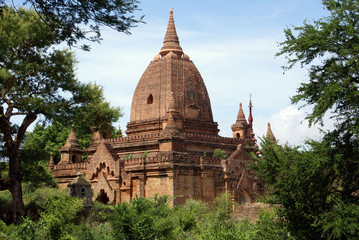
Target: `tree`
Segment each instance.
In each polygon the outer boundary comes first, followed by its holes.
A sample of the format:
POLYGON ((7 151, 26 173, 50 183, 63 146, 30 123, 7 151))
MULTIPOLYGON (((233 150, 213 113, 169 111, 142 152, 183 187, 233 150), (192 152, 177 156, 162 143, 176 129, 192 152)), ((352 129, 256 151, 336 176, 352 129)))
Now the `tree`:
MULTIPOLYGON (((58 119, 58 121, 64 125, 75 125, 75 129, 77 134, 82 138, 82 136, 91 134, 91 129, 100 131, 104 136, 108 136, 112 135, 115 138, 117 131, 112 124, 117 121, 122 115, 120 107, 111 107, 109 102, 105 101, 105 98, 103 92, 103 88, 95 83, 96 84, 89 84, 82 90, 84 91, 83 95, 91 96, 91 100, 84 104, 73 113, 73 117, 70 122, 65 119, 58 119)), ((84 143, 82 147, 88 147, 88 143, 84 143)))
POLYGON ((341 136, 349 134, 354 137, 358 136, 359 126, 359 120, 357 116, 359 115, 359 77, 358 73, 359 67, 359 18, 358 14, 359 10, 359 1, 355 0, 323 0, 324 5, 330 13, 330 16, 317 20, 312 24, 304 21, 304 26, 284 29, 286 40, 279 44, 281 48, 277 55, 285 55, 288 60, 288 66, 283 68, 288 70, 298 63, 303 67, 308 66, 309 81, 304 81, 297 90, 297 94, 292 98, 292 102, 297 104, 303 102, 307 105, 313 106, 313 111, 307 117, 310 123, 322 122, 325 113, 330 111, 337 122, 336 127, 338 131, 344 131, 341 136))
POLYGON ((92 130, 98 130, 104 134, 114 134, 118 131, 111 124, 117 121, 121 115, 121 108, 115 107, 111 107, 104 97, 102 88, 95 84, 89 84, 84 89, 87 95, 93 96, 93 99, 87 103, 81 105, 75 112, 71 112, 66 118, 59 118, 55 121, 37 123, 34 129, 31 133, 27 133, 20 150, 20 170, 24 181, 29 182, 34 187, 38 187, 42 184, 48 185, 52 183, 49 178, 47 168, 51 153, 56 164, 60 159, 60 155, 59 151, 60 147, 64 145, 71 131, 71 125, 74 126, 77 138, 82 148, 86 149, 89 145, 92 138, 92 130))
POLYGON ((21 176, 19 172, 19 149, 27 129, 37 118, 40 114, 48 118, 65 117, 84 102, 92 99, 84 90, 85 86, 75 79, 74 70, 75 63, 72 53, 67 50, 61 50, 51 47, 61 42, 61 37, 50 29, 35 12, 22 9, 15 10, 3 7, 0 12, 0 130, 2 134, 9 164, 9 173, 7 177, 0 179, 0 190, 10 190, 12 197, 13 217, 15 221, 23 214, 23 206, 21 186, 21 176), (13 118, 22 117, 21 123, 16 127, 13 118))
POLYGON ((284 29, 286 40, 280 44, 280 50, 277 55, 286 55, 289 64, 283 69, 291 69, 296 63, 308 68, 308 79, 301 84, 291 102, 297 104, 309 105, 313 107, 307 118, 310 124, 323 123, 325 114, 329 113, 335 121, 335 129, 326 133, 321 142, 309 141, 302 147, 281 146, 267 140, 263 143, 262 158, 255 157, 257 162, 252 166, 260 176, 267 184, 273 201, 284 206, 280 211, 283 222, 288 225, 290 230, 297 238, 330 239, 349 239, 358 237, 359 225, 355 219, 359 219, 359 117, 359 36, 359 0, 323 0, 323 4, 329 12, 329 16, 317 20, 312 23, 304 22, 303 26, 284 29))
POLYGON ((288 55, 288 69, 298 62, 303 66, 309 66, 309 81, 302 83, 297 92, 299 93, 292 98, 293 103, 302 103, 313 106, 313 110, 307 117, 310 124, 322 122, 324 116, 327 112, 331 112, 331 118, 335 119, 335 129, 325 134, 324 141, 328 142, 333 149, 331 155, 340 154, 343 161, 334 167, 341 173, 341 184, 343 194, 350 195, 358 190, 359 178, 359 84, 359 0, 323 0, 324 5, 330 13, 328 17, 320 19, 311 24, 304 22, 304 26, 294 28, 298 33, 296 37, 290 28, 285 30, 286 40, 280 44, 281 49, 278 55, 288 55))
MULTIPOLYGON (((70 47, 77 44, 79 40, 86 40, 98 42, 101 40, 101 34, 100 27, 105 26, 109 27, 117 31, 129 34, 130 28, 135 27, 138 23, 142 23, 143 16, 137 18, 132 14, 139 9, 137 0, 123 0, 119 1, 99 0, 88 1, 74 0, 65 1, 47 0, 23 0, 23 5, 30 5, 43 19, 52 31, 62 40, 67 42, 70 47), (83 27, 87 25, 87 29, 83 27)), ((14 2, 9 0, 0 0, 0 12, 2 7, 3 8, 14 5, 14 2)), ((82 45, 82 49, 89 50, 89 45, 82 45)))

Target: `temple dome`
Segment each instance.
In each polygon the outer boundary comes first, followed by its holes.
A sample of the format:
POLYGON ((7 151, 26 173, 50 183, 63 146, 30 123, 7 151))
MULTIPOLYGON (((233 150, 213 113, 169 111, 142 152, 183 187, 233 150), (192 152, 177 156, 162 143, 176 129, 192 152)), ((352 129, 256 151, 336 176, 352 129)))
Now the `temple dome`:
POLYGON ((143 74, 135 90, 132 101, 130 121, 127 126, 128 130, 126 132, 128 135, 158 132, 162 131, 162 120, 167 113, 172 96, 172 94, 179 114, 184 124, 184 132, 205 132, 211 134, 218 134, 217 123, 213 122, 213 116, 209 96, 203 80, 199 72, 193 62, 189 61, 189 57, 181 58, 183 54, 178 38, 174 24, 172 9, 171 11, 165 38, 163 46, 160 51, 161 58, 156 57, 155 61, 151 62, 143 74))

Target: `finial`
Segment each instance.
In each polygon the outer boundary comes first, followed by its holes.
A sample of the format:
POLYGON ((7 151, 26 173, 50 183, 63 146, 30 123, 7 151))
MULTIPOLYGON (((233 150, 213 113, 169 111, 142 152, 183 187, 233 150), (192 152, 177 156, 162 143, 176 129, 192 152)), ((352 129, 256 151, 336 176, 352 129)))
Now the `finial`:
POLYGON ((163 57, 167 55, 168 53, 172 51, 173 52, 177 55, 177 58, 179 58, 183 55, 183 51, 179 43, 179 41, 176 30, 174 22, 173 13, 173 9, 170 9, 170 15, 167 28, 166 34, 164 39, 164 43, 160 51, 160 55, 163 57))
POLYGON ((249 114, 248 121, 252 128, 253 121, 252 112, 252 104, 251 97, 252 99, 252 94, 248 95, 250 96, 249 109, 249 114))

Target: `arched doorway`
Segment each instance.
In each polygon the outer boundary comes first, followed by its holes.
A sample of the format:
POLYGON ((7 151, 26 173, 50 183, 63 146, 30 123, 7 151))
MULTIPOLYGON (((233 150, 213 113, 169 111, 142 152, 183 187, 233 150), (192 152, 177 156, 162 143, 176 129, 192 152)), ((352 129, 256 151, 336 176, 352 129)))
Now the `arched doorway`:
POLYGON ((109 198, 105 192, 104 189, 101 189, 99 194, 98 195, 96 199, 96 201, 101 203, 106 204, 109 202, 109 198))
POLYGON ((239 204, 250 203, 251 201, 251 199, 249 195, 246 191, 243 191, 240 196, 238 202, 239 204))

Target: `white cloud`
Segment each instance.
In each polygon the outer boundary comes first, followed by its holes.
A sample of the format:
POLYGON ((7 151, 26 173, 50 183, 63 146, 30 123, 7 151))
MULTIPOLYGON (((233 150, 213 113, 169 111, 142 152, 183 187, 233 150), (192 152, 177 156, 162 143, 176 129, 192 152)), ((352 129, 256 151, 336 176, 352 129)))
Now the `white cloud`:
MULTIPOLYGON (((238 8, 242 13, 254 16, 231 15, 229 19, 218 17, 208 12, 190 11, 186 3, 182 7, 174 5, 176 10, 175 19, 178 35, 184 52, 190 56, 200 72, 205 82, 210 96, 214 118, 219 123, 220 135, 225 136, 232 136, 230 127, 235 121, 238 110, 238 103, 243 101, 243 106, 247 106, 249 101, 249 93, 253 94, 253 112, 256 134, 260 136, 265 134, 268 121, 272 123, 272 128, 277 138, 283 142, 287 141, 294 144, 300 144, 305 137, 317 137, 317 130, 308 129, 307 124, 304 120, 305 112, 290 105, 289 97, 295 94, 295 89, 305 77, 305 69, 295 68, 284 74, 280 66, 285 63, 283 58, 274 58, 275 54, 278 50, 277 42, 283 40, 282 26, 278 27, 278 23, 283 24, 282 14, 294 11, 292 5, 277 5, 270 11, 264 6, 260 14, 256 11, 250 14, 249 10, 257 9, 256 4, 245 11, 242 5, 238 8), (277 27, 269 27, 269 19, 277 19, 272 23, 277 27), (234 21, 227 25, 230 18, 234 21)), ((126 130, 126 125, 130 118, 130 112, 132 95, 141 76, 152 59, 160 50, 166 29, 168 15, 167 10, 147 18, 147 24, 134 28, 130 36, 107 30, 103 31, 103 40, 101 44, 93 44, 91 53, 78 52, 79 66, 78 74, 81 81, 90 82, 96 82, 104 87, 105 98, 114 106, 122 106, 125 115, 120 121, 122 130, 126 130)))
MULTIPOLYGON (((267 123, 270 122, 272 130, 275 136, 282 144, 287 142, 292 145, 299 145, 303 144, 306 139, 315 139, 319 140, 322 136, 322 134, 319 129, 317 125, 310 127, 308 122, 305 118, 307 114, 305 110, 299 109, 292 105, 290 105, 282 109, 277 113, 272 114, 269 118, 259 116, 255 120, 254 130, 257 136, 261 137, 266 135, 267 129, 267 123)), ((323 129, 328 130, 333 129, 333 121, 329 119, 329 117, 325 115, 324 122, 326 123, 323 129)))

